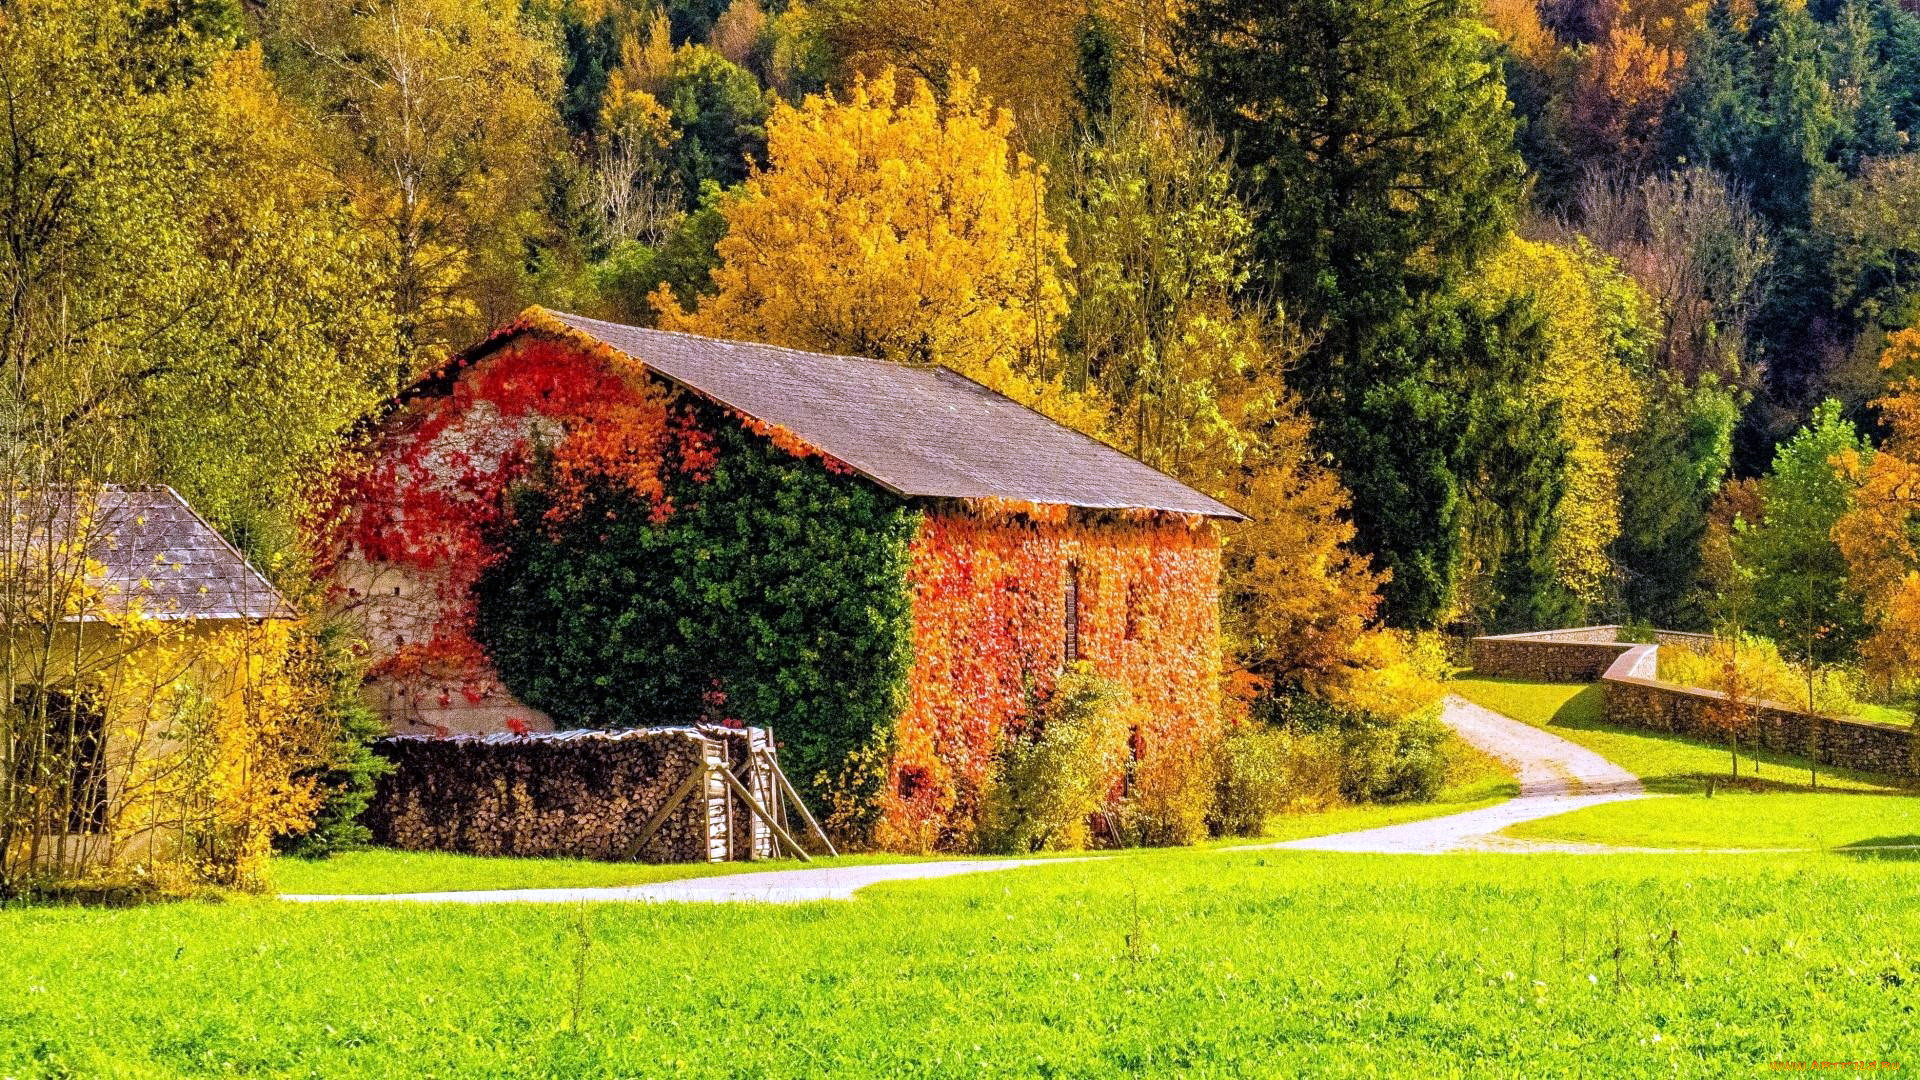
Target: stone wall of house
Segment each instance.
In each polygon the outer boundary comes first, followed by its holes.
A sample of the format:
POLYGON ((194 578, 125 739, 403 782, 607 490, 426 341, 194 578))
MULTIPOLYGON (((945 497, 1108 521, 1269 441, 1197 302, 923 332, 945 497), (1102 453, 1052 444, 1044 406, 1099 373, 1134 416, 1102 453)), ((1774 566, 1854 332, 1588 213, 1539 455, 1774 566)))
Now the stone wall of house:
POLYGON ((366 819, 378 842, 402 849, 497 855, 625 859, 649 820, 696 770, 709 774, 634 855, 647 862, 706 862, 769 857, 774 851, 771 833, 713 770, 732 768, 765 807, 772 809, 771 740, 765 730, 681 727, 605 732, 581 731, 525 735, 395 736, 375 745, 396 769, 383 779, 366 819))
POLYGON ((1632 645, 1618 642, 1619 625, 1607 625, 1519 634, 1477 637, 1469 643, 1472 668, 1477 675, 1544 681, 1569 682, 1597 680, 1632 645))

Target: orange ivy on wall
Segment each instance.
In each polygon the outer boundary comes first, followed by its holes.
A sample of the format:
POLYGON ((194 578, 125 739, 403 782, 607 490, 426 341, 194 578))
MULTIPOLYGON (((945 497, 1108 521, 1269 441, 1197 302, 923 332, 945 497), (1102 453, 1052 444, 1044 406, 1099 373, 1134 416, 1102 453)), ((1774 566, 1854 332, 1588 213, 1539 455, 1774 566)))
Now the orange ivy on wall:
POLYGON ((877 843, 892 850, 968 847, 979 794, 987 782, 1003 732, 1029 715, 1031 704, 1049 694, 1071 648, 1095 670, 1132 688, 1141 729, 1134 740, 1143 767, 1192 751, 1217 733, 1219 534, 1211 524, 1108 518, 1100 521, 1032 520, 1015 514, 927 513, 912 548, 913 666, 882 804, 877 843), (1070 632, 1067 615, 1070 602, 1078 609, 1070 632))

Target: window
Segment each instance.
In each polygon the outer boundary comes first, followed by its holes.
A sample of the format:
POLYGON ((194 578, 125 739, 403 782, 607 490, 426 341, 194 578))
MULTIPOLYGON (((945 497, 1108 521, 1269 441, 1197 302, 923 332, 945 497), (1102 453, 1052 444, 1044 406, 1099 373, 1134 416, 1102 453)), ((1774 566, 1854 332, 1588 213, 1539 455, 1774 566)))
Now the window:
POLYGON ((1126 596, 1124 626, 1124 639, 1130 641, 1138 640, 1141 632, 1141 611, 1144 599, 1141 584, 1137 581, 1129 581, 1126 590, 1126 596))
POLYGON ((1079 617, 1079 569, 1076 564, 1068 563, 1064 599, 1064 654, 1066 661, 1070 663, 1080 658, 1078 625, 1079 617))
POLYGON ((49 789, 54 795, 56 809, 63 809, 67 832, 104 833, 107 821, 107 791, 104 756, 105 729, 102 709, 90 693, 78 695, 32 686, 17 687, 14 697, 16 751, 14 782, 49 789))

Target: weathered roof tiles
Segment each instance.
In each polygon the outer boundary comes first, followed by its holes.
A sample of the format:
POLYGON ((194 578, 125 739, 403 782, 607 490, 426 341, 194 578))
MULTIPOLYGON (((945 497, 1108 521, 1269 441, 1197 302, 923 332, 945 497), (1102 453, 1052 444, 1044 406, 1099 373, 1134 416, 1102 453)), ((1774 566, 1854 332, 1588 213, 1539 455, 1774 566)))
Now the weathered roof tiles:
POLYGON ((30 497, 11 504, 14 534, 42 544, 51 533, 56 543, 72 543, 105 568, 96 585, 102 589, 108 610, 125 611, 136 605, 143 614, 160 619, 260 619, 296 617, 282 594, 246 561, 245 557, 169 487, 129 488, 109 486, 94 497, 61 492, 51 507, 30 497), (93 503, 84 514, 74 515, 81 503, 93 503))
POLYGON ((1007 500, 1105 510, 1139 509, 1243 521, 1242 514, 1133 458, 947 369, 825 354, 634 327, 557 312, 547 312, 565 326, 621 352, 661 376, 757 420, 781 427, 884 487, 906 497, 1007 500))

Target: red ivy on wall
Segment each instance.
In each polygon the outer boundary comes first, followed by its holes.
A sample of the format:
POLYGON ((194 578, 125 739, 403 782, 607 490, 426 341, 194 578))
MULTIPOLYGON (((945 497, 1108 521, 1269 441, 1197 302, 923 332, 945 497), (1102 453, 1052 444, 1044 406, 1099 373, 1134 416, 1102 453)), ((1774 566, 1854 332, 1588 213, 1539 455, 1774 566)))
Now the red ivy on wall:
POLYGON ((1069 594, 1077 609, 1073 637, 1079 658, 1130 687, 1145 719, 1137 742, 1144 754, 1183 754, 1212 736, 1218 723, 1217 587, 1221 553, 1215 527, 1175 521, 1107 520, 1094 524, 1067 521, 1064 513, 1036 522, 1008 508, 986 513, 928 513, 912 548, 913 641, 915 661, 899 726, 876 839, 882 847, 905 849, 966 845, 976 795, 987 781, 1003 731, 1028 715, 1030 696, 1044 698, 1067 659, 1069 594))
POLYGON ((435 609, 430 631, 398 647, 371 672, 407 686, 439 685, 437 704, 452 704, 455 692, 474 704, 497 691, 486 656, 472 636, 473 584, 498 557, 486 537, 510 513, 508 490, 526 478, 542 448, 550 455, 553 501, 547 517, 557 524, 580 512, 588 492, 618 485, 650 502, 656 522, 671 516, 661 470, 675 467, 702 478, 714 468, 713 442, 676 403, 674 394, 641 374, 638 366, 610 350, 583 349, 577 342, 530 334, 519 336, 457 375, 446 394, 412 399, 384 426, 372 447, 338 476, 333 497, 341 508, 328 549, 336 559, 350 554, 371 564, 404 568, 414 581, 430 582, 432 595, 411 598, 435 609))

